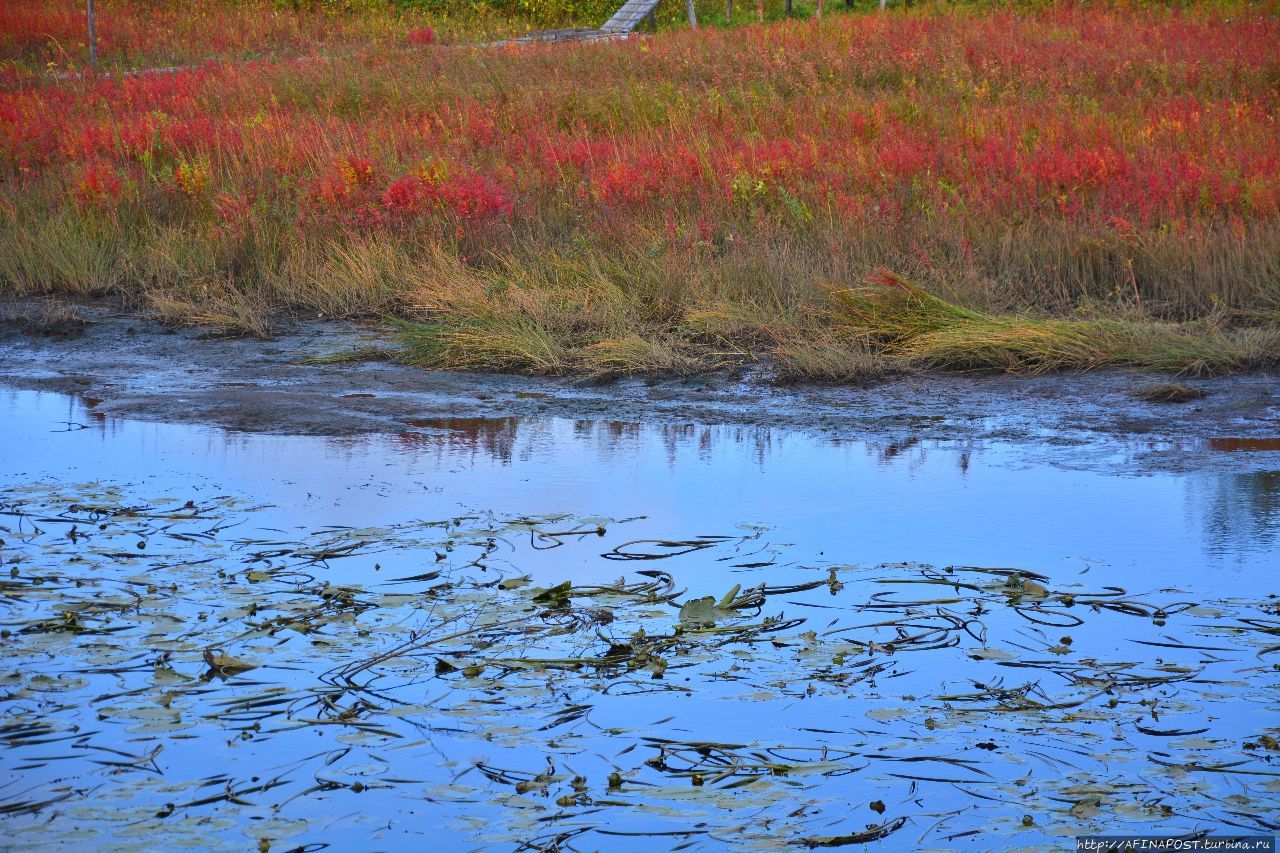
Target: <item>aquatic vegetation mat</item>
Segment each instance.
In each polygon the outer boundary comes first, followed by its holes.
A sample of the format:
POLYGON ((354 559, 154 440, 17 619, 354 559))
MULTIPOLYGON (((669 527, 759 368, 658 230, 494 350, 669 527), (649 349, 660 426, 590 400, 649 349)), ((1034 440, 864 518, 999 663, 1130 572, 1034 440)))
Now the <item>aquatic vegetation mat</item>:
POLYGON ((1041 844, 1091 831, 1272 832, 1280 827, 1277 707, 1280 672, 1280 615, 1274 594, 1216 602, 1171 589, 1125 590, 1091 573, 1057 579, 1023 568, 918 565, 799 564, 761 528, 675 532, 666 541, 628 537, 628 520, 506 517, 484 513, 377 528, 268 529, 266 510, 229 497, 149 500, 128 490, 91 484, 70 488, 34 486, 0 490, 0 602, 4 655, 0 679, 0 831, 14 848, 90 843, 106 848, 207 847, 316 850, 418 838, 526 849, 827 847, 878 842, 891 847, 1041 844), (705 589, 710 566, 742 578, 729 589, 705 589))

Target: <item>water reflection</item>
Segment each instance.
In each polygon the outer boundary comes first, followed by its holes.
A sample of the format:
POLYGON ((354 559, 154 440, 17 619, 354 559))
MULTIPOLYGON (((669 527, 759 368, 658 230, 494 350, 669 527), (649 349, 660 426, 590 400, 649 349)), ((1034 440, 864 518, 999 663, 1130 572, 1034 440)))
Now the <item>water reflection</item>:
POLYGON ((1280 438, 1213 438, 1209 440, 1208 445, 1213 450, 1225 452, 1251 452, 1280 451, 1280 438))
MULTIPOLYGON (((463 509, 534 515, 551 512, 649 519, 644 533, 663 538, 723 532, 743 523, 766 525, 797 546, 797 559, 837 556, 850 563, 914 561, 944 564, 1015 566, 1048 571, 1107 565, 1107 572, 1171 583, 1249 586, 1248 575, 1260 565, 1280 565, 1280 472, 1265 442, 1247 447, 1238 440, 1116 442, 1099 437, 1090 448, 1056 443, 1057 436, 1011 442, 924 438, 909 425, 876 439, 822 437, 772 427, 535 418, 427 418, 410 421, 399 434, 333 438, 256 435, 188 425, 148 424, 102 416, 97 401, 30 392, 0 392, 1 477, 8 481, 147 481, 156 495, 199 487, 248 495, 318 524, 375 524, 407 518, 448 517, 463 509), (1162 454, 1179 462, 1165 471, 1147 463, 1162 454)), ((719 583, 726 567, 707 565, 707 579, 719 583)))
MULTIPOLYGON (((644 424, 640 422, 578 419, 570 422, 574 441, 593 448, 598 455, 633 454, 643 444, 654 441, 662 445, 668 465, 676 465, 685 449, 696 448, 698 458, 706 459, 721 444, 747 449, 753 464, 764 465, 784 437, 793 431, 760 426, 712 426, 692 424, 644 424)), ((473 457, 481 456, 505 465, 529 456, 527 450, 554 428, 555 418, 412 418, 404 422, 415 429, 398 432, 394 440, 406 453, 458 453, 473 457)), ((957 442, 927 442, 915 435, 889 441, 850 441, 834 438, 823 440, 832 447, 858 446, 886 466, 902 460, 910 464, 926 464, 931 446, 943 449, 961 472, 966 471, 977 449, 972 442, 964 443, 964 449, 956 453, 957 442)))
POLYGON ((1233 473, 1199 476, 1189 481, 1189 515, 1202 518, 1209 546, 1216 553, 1230 553, 1242 541, 1248 541, 1256 547, 1273 547, 1277 541, 1277 533, 1280 526, 1280 471, 1267 470, 1244 473, 1233 473))
POLYGON ((517 418, 486 419, 482 418, 456 418, 428 419, 409 419, 407 424, 418 429, 402 431, 395 437, 402 449, 412 452, 427 450, 461 451, 472 456, 481 454, 505 464, 511 464, 518 435, 519 422, 517 418))

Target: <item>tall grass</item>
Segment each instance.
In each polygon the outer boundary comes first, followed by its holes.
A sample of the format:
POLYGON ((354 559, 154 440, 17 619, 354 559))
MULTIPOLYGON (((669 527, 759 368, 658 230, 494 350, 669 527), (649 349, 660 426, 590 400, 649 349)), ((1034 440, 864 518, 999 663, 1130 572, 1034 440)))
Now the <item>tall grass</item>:
POLYGON ((852 325, 881 341, 885 355, 909 364, 964 370, 986 370, 1030 374, 1118 366, 1197 374, 1230 371, 1259 366, 1280 357, 1280 328, 1224 329, 1207 320, 1196 324, 1168 324, 1117 317, 1066 319, 991 314, 958 306, 887 270, 879 270, 864 287, 836 291, 835 297, 843 306, 852 325))
MULTIPOLYGON (((1229 370, 1270 358, 1280 301, 1280 21, 1274 5, 1041 4, 1029 11, 949 6, 713 31, 679 32, 623 43, 470 51, 404 43, 403 23, 343 23, 356 52, 252 63, 214 63, 164 76, 60 79, 18 75, 0 84, 0 289, 9 294, 115 294, 164 318, 265 335, 277 314, 398 318, 410 324, 415 358, 441 366, 568 372, 688 371, 769 359, 781 378, 860 379, 892 363, 1031 371, 1108 365, 1229 370), (918 290, 900 304, 859 284, 883 266, 918 290), (938 326, 900 334, 892 325, 927 318, 938 326)), ((213 3, 204 11, 211 34, 239 20, 213 3)))

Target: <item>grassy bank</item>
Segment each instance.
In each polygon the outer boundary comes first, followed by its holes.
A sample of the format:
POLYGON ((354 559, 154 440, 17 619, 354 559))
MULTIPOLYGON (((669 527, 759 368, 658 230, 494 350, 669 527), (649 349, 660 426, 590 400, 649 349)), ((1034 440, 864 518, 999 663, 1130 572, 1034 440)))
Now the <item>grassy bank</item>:
POLYGON ((783 377, 847 381, 897 365, 1035 371, 1116 365, 1190 371, 1243 369, 1276 359, 1280 289, 1280 21, 1273 5, 1090 8, 1052 4, 1026 13, 956 6, 664 35, 623 43, 471 51, 372 39, 353 52, 277 62, 220 63, 158 77, 59 80, 20 76, 0 91, 0 289, 11 296, 113 294, 159 318, 263 335, 282 314, 399 318, 416 360, 436 366, 547 372, 693 371, 769 358, 783 377))

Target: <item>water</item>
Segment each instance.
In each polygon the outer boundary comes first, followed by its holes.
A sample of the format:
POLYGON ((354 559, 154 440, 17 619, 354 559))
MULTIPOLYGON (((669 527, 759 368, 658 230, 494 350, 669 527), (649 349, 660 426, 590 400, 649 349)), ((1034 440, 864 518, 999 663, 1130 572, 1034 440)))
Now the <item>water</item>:
MULTIPOLYGON (((1188 454, 1188 448, 1112 443, 1107 453, 956 442, 842 442, 779 429, 532 419, 424 421, 402 435, 336 439, 240 434, 196 426, 99 419, 75 397, 0 391, 6 450, 0 472, 7 483, 44 481, 129 483, 155 496, 183 489, 228 492, 282 507, 299 523, 364 525, 449 516, 466 507, 513 515, 558 513, 649 518, 629 528, 639 537, 721 532, 749 523, 770 527, 770 539, 788 542, 788 559, 868 564, 899 561, 1023 567, 1056 575, 1098 567, 1110 581, 1147 587, 1203 583, 1207 572, 1219 592, 1255 591, 1260 566, 1280 566, 1280 452, 1243 453, 1239 464, 1220 466, 1221 451, 1246 446, 1241 440, 1214 439, 1189 451, 1206 462, 1201 468, 1133 475, 1125 462, 1138 453, 1188 454)), ((723 583, 727 576, 712 564, 695 570, 710 582, 723 583)))
POLYGON ((840 441, 779 429, 535 419, 419 421, 399 435, 341 439, 233 434, 212 428, 104 419, 83 399, 0 390, 0 502, 3 506, 7 687, 2 831, 14 847, 202 845, 377 849, 410 843, 620 849, 754 847, 877 840, 890 848, 1040 844, 1098 828, 1261 831, 1276 821, 1274 753, 1278 636, 1273 569, 1280 565, 1280 454, 1271 444, 1216 437, 1174 446, 1099 440, 1084 449, 1045 442, 840 441))

